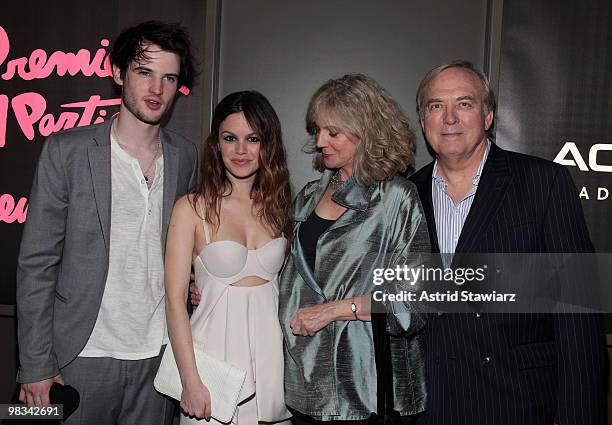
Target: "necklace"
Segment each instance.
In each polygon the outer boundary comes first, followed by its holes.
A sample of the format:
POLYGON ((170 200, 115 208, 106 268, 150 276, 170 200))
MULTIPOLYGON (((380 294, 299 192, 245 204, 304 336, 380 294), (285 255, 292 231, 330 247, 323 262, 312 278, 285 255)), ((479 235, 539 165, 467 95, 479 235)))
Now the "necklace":
MULTIPOLYGON (((148 185, 151 177, 149 173, 158 156, 160 152, 161 146, 160 134, 158 132, 156 147, 153 157, 147 167, 143 172, 143 177, 148 185)), ((113 122, 112 131, 117 142, 122 149, 127 152, 128 151, 128 147, 120 142, 113 122)))
POLYGON ((158 135, 156 146, 156 149, 153 157, 147 168, 143 171, 143 175, 146 182, 149 183, 149 179, 150 177, 149 172, 154 163, 158 157, 160 150, 161 145, 160 136, 158 135))
POLYGON ((340 173, 338 170, 337 172, 333 174, 330 180, 329 185, 332 189, 334 191, 343 183, 344 183, 340 178, 340 173))

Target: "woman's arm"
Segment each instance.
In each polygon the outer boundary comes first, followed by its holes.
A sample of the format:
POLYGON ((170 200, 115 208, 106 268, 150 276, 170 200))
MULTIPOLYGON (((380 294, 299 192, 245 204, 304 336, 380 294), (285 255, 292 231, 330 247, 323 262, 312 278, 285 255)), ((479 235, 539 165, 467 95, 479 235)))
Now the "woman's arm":
POLYGON ((350 320, 371 321, 371 297, 369 294, 342 300, 332 301, 327 303, 312 306, 299 309, 292 319, 290 326, 294 335, 311 336, 315 335, 318 331, 334 321, 341 320, 350 320), (353 312, 353 303, 355 306, 353 312))
POLYGON ((180 405, 185 412, 193 416, 210 419, 211 414, 210 395, 207 389, 200 379, 196 365, 191 330, 186 306, 186 302, 190 277, 190 272, 195 242, 196 219, 189 197, 185 196, 178 200, 174 206, 169 227, 166 245, 165 266, 166 315, 169 335, 180 375, 183 389, 180 405))
MULTIPOLYGON (((394 268, 398 265, 407 265, 415 268, 419 267, 423 260, 420 255, 430 253, 429 237, 426 222, 415 188, 406 182, 394 187, 395 193, 378 206, 385 210, 385 225, 390 236, 387 260, 383 267, 394 268)), ((316 305, 299 309, 293 317, 291 323, 292 332, 296 335, 311 336, 335 320, 357 320, 350 306, 355 302, 358 320, 371 321, 371 293, 357 297, 316 305)), ((392 302, 387 301, 377 307, 377 311, 386 311, 389 315, 388 323, 392 334, 414 333, 424 326, 424 318, 415 304, 406 302, 392 302)), ((391 281, 377 288, 384 293, 398 293, 402 291, 414 291, 421 287, 421 283, 407 286, 403 281, 391 281)))
MULTIPOLYGON (((396 186, 397 194, 390 198, 385 206, 387 226, 391 235, 390 251, 385 268, 394 268, 398 266, 406 266, 413 269, 419 269, 430 256, 431 251, 426 221, 416 188, 405 180, 402 185, 396 186)), ((425 324, 425 317, 418 302, 403 301, 403 302, 390 301, 386 298, 380 304, 374 306, 375 311, 384 311, 388 312, 387 323, 389 332, 394 335, 407 334, 412 334, 419 331, 425 324)), ((378 287, 383 293, 396 294, 403 291, 414 292, 421 291, 424 281, 411 282, 400 280, 391 280, 378 287)))

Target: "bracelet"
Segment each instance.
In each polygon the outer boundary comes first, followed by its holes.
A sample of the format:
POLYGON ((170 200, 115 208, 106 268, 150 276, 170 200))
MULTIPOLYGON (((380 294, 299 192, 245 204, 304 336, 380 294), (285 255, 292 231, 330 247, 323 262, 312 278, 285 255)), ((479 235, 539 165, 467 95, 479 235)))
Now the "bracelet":
POLYGON ((352 311, 354 315, 356 320, 361 320, 358 318, 357 311, 357 306, 354 301, 354 297, 353 300, 351 302, 351 311, 352 311))

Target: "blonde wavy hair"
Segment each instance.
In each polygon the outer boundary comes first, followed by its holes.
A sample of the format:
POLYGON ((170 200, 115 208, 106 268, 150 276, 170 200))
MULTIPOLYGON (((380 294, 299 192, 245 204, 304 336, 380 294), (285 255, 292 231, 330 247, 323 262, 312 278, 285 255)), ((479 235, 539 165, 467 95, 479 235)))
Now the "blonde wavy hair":
POLYGON ((370 186, 378 182, 392 179, 396 174, 413 168, 414 159, 416 150, 414 134, 408 120, 397 103, 378 82, 363 74, 348 74, 336 79, 331 79, 321 86, 312 97, 309 103, 306 115, 306 130, 312 136, 304 148, 304 152, 316 154, 313 160, 313 167, 321 172, 325 169, 321 153, 316 146, 316 139, 319 129, 316 123, 324 120, 331 123, 343 133, 349 134, 360 139, 353 160, 353 178, 360 186, 370 186))

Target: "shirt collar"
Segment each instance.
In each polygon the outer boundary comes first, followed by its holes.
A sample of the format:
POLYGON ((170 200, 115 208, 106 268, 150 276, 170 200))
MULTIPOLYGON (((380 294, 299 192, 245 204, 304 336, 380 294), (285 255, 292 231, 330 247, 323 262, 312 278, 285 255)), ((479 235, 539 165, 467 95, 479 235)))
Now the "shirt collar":
MULTIPOLYGON (((477 187, 485 164, 487 160, 490 150, 491 144, 491 140, 487 139, 486 149, 482 159, 481 160, 478 167, 473 179, 472 183, 474 187, 477 187)), ((432 174, 432 178, 433 182, 439 185, 446 187, 448 183, 446 181, 443 177, 439 176, 437 172, 438 168, 438 159, 436 158, 434 165, 432 174)))
POLYGON ((111 143, 111 151, 119 157, 123 161, 129 163, 134 163, 138 164, 138 161, 127 153, 119 144, 119 141, 111 130, 110 137, 111 143))

